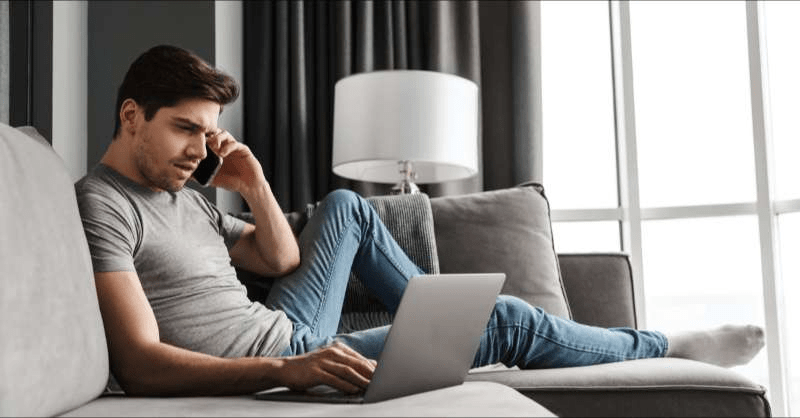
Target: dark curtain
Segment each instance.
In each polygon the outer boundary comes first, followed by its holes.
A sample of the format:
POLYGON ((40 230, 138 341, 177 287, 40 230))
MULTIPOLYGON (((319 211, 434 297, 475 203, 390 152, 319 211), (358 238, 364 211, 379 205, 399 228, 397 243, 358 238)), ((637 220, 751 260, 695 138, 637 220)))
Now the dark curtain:
POLYGON ((336 81, 354 73, 391 69, 414 69, 450 73, 475 81, 482 89, 482 173, 470 179, 433 185, 421 185, 422 190, 432 196, 467 193, 508 186, 537 178, 539 132, 536 109, 538 72, 533 52, 538 40, 538 2, 399 1, 298 1, 244 2, 244 140, 261 162, 275 194, 285 211, 302 209, 307 203, 319 200, 332 190, 341 187, 353 189, 365 196, 388 193, 391 185, 349 181, 333 174, 331 168, 333 93, 336 81))

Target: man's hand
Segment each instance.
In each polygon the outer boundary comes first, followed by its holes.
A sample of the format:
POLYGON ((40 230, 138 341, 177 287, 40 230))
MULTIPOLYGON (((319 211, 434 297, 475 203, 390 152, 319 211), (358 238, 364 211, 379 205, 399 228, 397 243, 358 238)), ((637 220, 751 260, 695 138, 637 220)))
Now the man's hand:
POLYGON ((247 203, 255 219, 255 225, 246 224, 239 239, 229 252, 233 265, 264 276, 273 277, 286 275, 297 268, 300 263, 300 254, 296 239, 278 204, 264 175, 261 165, 246 145, 240 143, 226 131, 221 130, 206 139, 208 147, 222 159, 222 165, 210 185, 223 188, 239 193, 247 203))
POLYGON ((344 344, 336 342, 331 345, 300 356, 286 358, 283 376, 283 384, 294 390, 305 390, 318 385, 324 384, 347 393, 356 393, 365 389, 372 377, 377 363, 366 358, 344 344))
POLYGON ((231 134, 224 130, 220 130, 214 135, 209 137, 207 141, 208 147, 222 159, 222 166, 212 182, 211 186, 220 187, 237 192, 245 196, 251 190, 264 186, 266 182, 261 165, 247 146, 237 141, 231 134))

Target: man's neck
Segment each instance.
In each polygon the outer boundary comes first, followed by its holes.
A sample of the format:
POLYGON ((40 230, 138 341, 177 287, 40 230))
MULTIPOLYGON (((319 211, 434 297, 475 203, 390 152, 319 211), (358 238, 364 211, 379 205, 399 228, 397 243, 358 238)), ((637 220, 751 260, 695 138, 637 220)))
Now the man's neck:
POLYGON ((145 182, 136 168, 132 157, 133 151, 130 146, 130 141, 126 141, 122 138, 114 138, 107 149, 100 161, 103 164, 109 167, 134 182, 141 185, 146 186, 145 182))

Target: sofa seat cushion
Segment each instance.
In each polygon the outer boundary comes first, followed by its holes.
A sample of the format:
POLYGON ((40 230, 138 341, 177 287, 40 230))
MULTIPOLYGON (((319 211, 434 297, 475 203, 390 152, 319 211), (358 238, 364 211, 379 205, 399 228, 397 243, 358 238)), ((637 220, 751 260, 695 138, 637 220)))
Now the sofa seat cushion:
POLYGON ((556 369, 491 371, 470 374, 467 381, 490 381, 505 384, 518 390, 560 416, 770 416, 769 404, 765 398, 765 389, 731 370, 695 361, 670 358, 660 358, 629 361, 592 366, 556 369))
POLYGON ((462 385, 372 404, 358 405, 339 405, 335 404, 278 402, 256 400, 250 396, 163 398, 143 398, 119 396, 104 396, 64 415, 69 416, 256 416, 442 416, 555 416, 545 408, 508 387, 492 382, 473 382, 462 385))

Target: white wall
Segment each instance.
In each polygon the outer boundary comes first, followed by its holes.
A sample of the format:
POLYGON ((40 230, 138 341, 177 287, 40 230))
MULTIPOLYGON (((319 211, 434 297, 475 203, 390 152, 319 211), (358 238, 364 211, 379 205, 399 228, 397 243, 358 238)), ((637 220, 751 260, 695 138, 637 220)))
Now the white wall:
POLYGON ((86 174, 87 160, 87 106, 88 76, 88 1, 53 1, 53 34, 52 127, 52 141, 53 147, 63 160, 74 181, 86 174))

